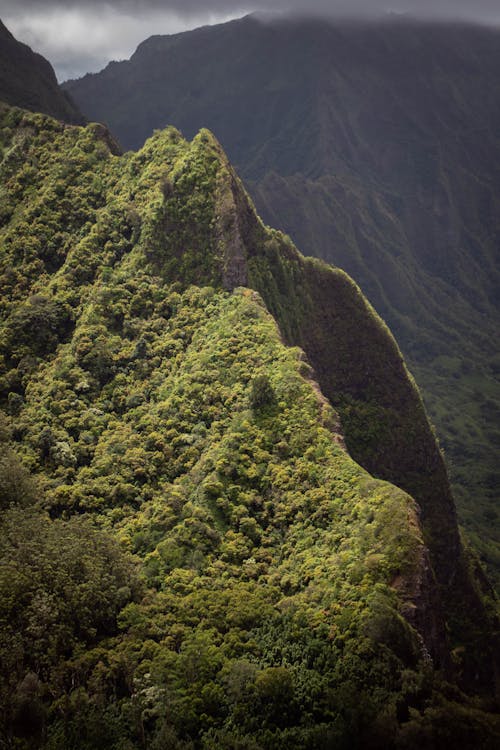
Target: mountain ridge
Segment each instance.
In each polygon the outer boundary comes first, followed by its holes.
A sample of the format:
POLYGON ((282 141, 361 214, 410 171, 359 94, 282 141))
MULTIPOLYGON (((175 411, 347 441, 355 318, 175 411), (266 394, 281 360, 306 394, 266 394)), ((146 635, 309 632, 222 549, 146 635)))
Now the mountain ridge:
POLYGON ((499 316, 498 242, 500 223, 495 200, 498 184, 500 102, 495 95, 499 32, 466 24, 403 23, 335 25, 287 21, 261 23, 252 18, 142 44, 131 60, 67 85, 91 117, 106 121, 127 147, 136 147, 152 129, 169 121, 190 136, 203 124, 211 127, 230 156, 265 221, 288 232, 306 254, 321 257, 348 271, 392 329, 421 387, 449 461, 462 522, 493 574, 500 567, 500 543, 496 529, 498 417, 500 402, 496 338, 499 316))
MULTIPOLYGON (((415 501, 399 488, 367 474, 343 449, 338 413, 314 383, 312 369, 297 344, 311 342, 309 358, 321 383, 330 383, 346 427, 346 441, 387 472, 381 425, 397 428, 390 404, 404 407, 400 448, 444 467, 415 385, 389 332, 346 273, 300 255, 282 233, 265 228, 215 138, 205 129, 188 144, 174 128, 155 134, 137 154, 114 154, 101 126, 69 127, 43 116, 2 107, 2 286, 2 408, 6 411, 8 444, 37 479, 39 487, 6 511, 0 545, 7 575, 0 578, 0 618, 9 637, 0 655, 9 666, 1 730, 27 747, 38 736, 72 748, 175 743, 230 748, 238 742, 267 750, 280 744, 298 748, 355 742, 386 748, 399 737, 405 748, 468 726, 466 742, 496 741, 491 695, 495 654, 491 615, 463 555, 444 481, 441 507, 424 497, 434 478, 421 477, 420 500, 427 516, 424 542, 415 501), (85 554, 75 569, 71 549, 79 530, 97 552, 92 566, 85 554), (83 618, 75 625, 59 597, 66 586, 83 618), (135 561, 143 577, 123 587, 123 577, 135 561), (484 696, 479 709, 459 690, 458 685, 484 696), (455 693, 441 686, 440 669, 458 684, 455 693), (97 594, 110 559, 105 600, 97 594), (443 557, 444 532, 457 540, 443 557), (409 418, 415 432, 405 437, 409 418), (54 559, 62 561, 54 580, 54 559)), ((1 461, 16 461, 1 445, 1 461)))

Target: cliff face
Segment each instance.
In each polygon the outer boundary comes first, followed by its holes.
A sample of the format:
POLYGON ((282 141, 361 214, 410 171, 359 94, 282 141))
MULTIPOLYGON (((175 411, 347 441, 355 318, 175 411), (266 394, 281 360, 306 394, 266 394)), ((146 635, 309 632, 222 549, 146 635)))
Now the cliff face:
POLYGON ((63 91, 59 86, 52 66, 44 57, 34 52, 26 45, 16 40, 0 20, 0 100, 10 105, 21 107, 37 112, 42 112, 69 123, 80 124, 84 122, 83 116, 68 93, 63 91))
POLYGON ((497 456, 500 397, 496 335, 500 325, 498 259, 500 216, 498 210, 500 148, 497 135, 500 118, 500 101, 496 93, 499 58, 498 30, 462 25, 397 22, 381 24, 265 21, 252 17, 171 37, 153 37, 143 43, 129 61, 110 64, 104 71, 67 84, 87 116, 107 123, 126 148, 137 148, 154 128, 174 123, 190 138, 203 125, 213 131, 236 166, 265 222, 287 231, 303 252, 330 262, 350 273, 393 331, 422 391, 449 460, 462 523, 493 572, 500 570, 497 515, 499 481, 497 456))
POLYGON ((493 656, 492 623, 465 567, 442 461, 418 395, 390 333, 346 274, 302 257, 284 236, 263 226, 216 140, 204 130, 188 144, 174 128, 155 134, 137 154, 116 155, 102 126, 69 127, 40 115, 4 108, 1 112, 3 160, 1 166, 1 400, 0 461, 24 479, 28 468, 37 486, 22 492, 0 483, 2 506, 0 617, 4 631, 0 652, 9 679, 0 692, 3 735, 21 744, 83 747, 166 746, 289 748, 344 746, 416 747, 446 736, 461 738, 466 724, 468 748, 496 740, 495 718, 481 709, 492 708, 493 656), (439 667, 454 682, 487 698, 473 705, 459 690, 440 686, 439 667), (458 604, 475 603, 457 623, 458 604))
MULTIPOLYGON (((468 607, 481 609, 481 573, 475 583, 467 566, 459 536, 455 507, 443 458, 430 425, 416 385, 407 370, 397 345, 389 331, 354 283, 344 272, 300 255, 288 240, 278 233, 271 234, 265 241, 236 176, 230 169, 234 216, 239 216, 240 238, 246 249, 248 284, 259 291, 278 323, 287 343, 300 346, 306 353, 324 393, 340 415, 346 443, 350 454, 373 475, 383 478, 406 490, 419 503, 424 534, 452 628, 456 635, 474 631, 464 614, 463 602, 468 601, 468 607)), ((473 635, 470 644, 475 652, 474 660, 481 657, 482 646, 473 647, 473 635)))

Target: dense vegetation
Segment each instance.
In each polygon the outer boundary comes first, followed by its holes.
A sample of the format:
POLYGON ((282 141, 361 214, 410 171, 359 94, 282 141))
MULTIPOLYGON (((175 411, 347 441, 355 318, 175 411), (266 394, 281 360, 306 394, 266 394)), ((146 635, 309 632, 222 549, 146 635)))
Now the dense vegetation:
MULTIPOLYGON (((74 749, 193 748, 433 748, 458 741, 463 748, 496 747, 499 733, 492 696, 493 643, 490 619, 474 579, 463 571, 463 557, 447 496, 435 514, 426 505, 423 536, 416 502, 402 490, 367 473, 345 450, 338 414, 321 392, 302 350, 282 343, 299 335, 310 339, 325 382, 336 388, 351 444, 383 474, 391 471, 389 452, 440 457, 420 402, 391 336, 346 275, 302 258, 285 237, 263 228, 214 138, 204 130, 189 144, 172 128, 154 135, 139 152, 119 156, 102 126, 69 127, 41 115, 3 107, 0 114, 1 377, 0 484, 0 579, 1 741, 5 747, 74 749), (476 593, 468 631, 457 629, 450 601, 443 600, 430 563, 439 571, 441 533, 455 537, 444 570, 455 606, 468 584, 476 593), (338 307, 319 306, 337 322, 331 331, 316 318, 308 329, 309 299, 319 298, 321 288, 337 290, 338 307), (400 407, 401 425, 390 452, 383 445, 400 407), (324 347, 337 347, 337 362, 324 359, 324 347), (295 278, 298 306, 286 292, 295 278), (352 325, 365 355, 355 346, 352 325), (412 417, 415 431, 404 437, 412 417)), ((424 505, 429 483, 422 479, 421 498, 424 505)))
POLYGON ((498 30, 462 25, 403 22, 368 24, 281 21, 252 17, 169 37, 153 37, 143 43, 129 61, 111 64, 102 72, 67 84, 87 116, 107 123, 126 148, 138 148, 154 128, 174 123, 190 138, 201 126, 210 126, 239 170, 264 220, 287 231, 303 252, 325 259, 349 272, 391 327, 420 386, 447 456, 462 523, 498 582, 500 567, 498 508, 498 462, 500 398, 498 350, 499 250, 498 178, 500 101, 496 93, 499 64, 498 30))

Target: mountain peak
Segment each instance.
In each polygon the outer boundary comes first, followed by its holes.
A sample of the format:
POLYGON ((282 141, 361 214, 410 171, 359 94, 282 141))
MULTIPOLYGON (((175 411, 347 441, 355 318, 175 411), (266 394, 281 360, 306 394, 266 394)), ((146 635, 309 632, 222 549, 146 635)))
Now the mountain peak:
POLYGON ((4 39, 14 40, 14 37, 4 24, 0 18, 0 37, 4 39))
POLYGON ((81 123, 85 120, 69 95, 59 87, 54 71, 50 63, 40 55, 32 51, 29 46, 16 40, 4 24, 0 20, 0 100, 14 106, 22 107, 34 111, 39 111, 70 123, 81 123))
POLYGON ((398 17, 375 21, 280 18, 264 21, 253 15, 237 21, 147 42, 147 52, 67 86, 90 117, 107 122, 126 148, 140 148, 153 130, 172 123, 191 139, 201 127, 209 127, 222 144, 265 221, 287 232, 306 255, 320 257, 349 272, 380 314, 387 320, 418 380, 450 462, 460 516, 481 555, 500 582, 498 529, 486 519, 496 518, 498 501, 498 409, 500 405, 497 354, 500 224, 498 205, 500 149, 496 135, 500 122, 500 102, 496 94, 500 60, 500 30, 464 22, 450 23, 398 17))

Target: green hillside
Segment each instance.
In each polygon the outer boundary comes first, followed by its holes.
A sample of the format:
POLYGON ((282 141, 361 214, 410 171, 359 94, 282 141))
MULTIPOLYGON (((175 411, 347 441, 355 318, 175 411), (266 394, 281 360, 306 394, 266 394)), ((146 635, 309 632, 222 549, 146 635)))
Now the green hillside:
POLYGON ((284 236, 263 226, 214 137, 204 130, 189 144, 173 128, 156 133, 139 152, 121 155, 102 126, 69 127, 43 116, 1 108, 1 360, 0 501, 2 508, 0 587, 1 737, 6 748, 217 748, 438 747, 459 739, 462 748, 495 747, 500 731, 493 711, 495 646, 493 603, 487 585, 461 548, 443 464, 418 395, 392 337, 347 275, 301 256, 284 236), (368 473, 360 464, 409 488, 422 508, 405 491, 368 473))
POLYGON ((153 36, 140 45, 130 60, 110 64, 102 72, 65 84, 89 118, 107 123, 125 148, 138 148, 154 129, 172 123, 190 138, 204 125, 215 133, 243 179, 264 221, 287 232, 304 254, 322 258, 349 273, 390 326, 421 389, 447 458, 461 522, 498 584, 500 567, 498 509, 500 478, 498 471, 500 392, 498 361, 500 216, 497 197, 500 189, 500 104, 497 81, 500 62, 499 29, 471 25, 400 20, 366 23, 248 18, 167 37, 153 36))

